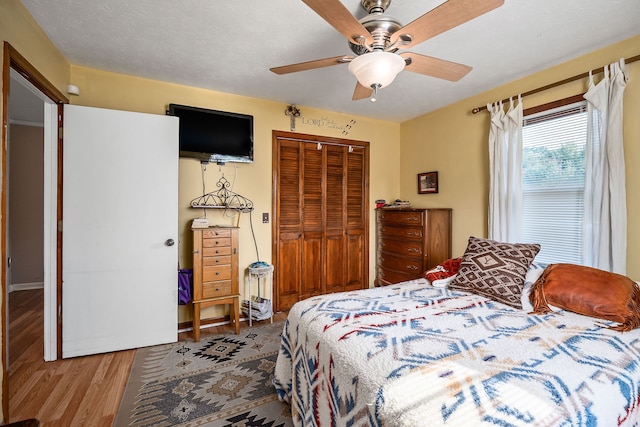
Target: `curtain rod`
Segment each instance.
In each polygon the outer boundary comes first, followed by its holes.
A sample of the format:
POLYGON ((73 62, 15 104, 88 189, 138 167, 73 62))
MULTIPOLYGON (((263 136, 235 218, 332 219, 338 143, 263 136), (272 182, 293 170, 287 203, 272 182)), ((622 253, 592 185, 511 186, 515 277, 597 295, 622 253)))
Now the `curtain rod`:
POLYGON ((355 144, 341 143, 329 142, 319 141, 315 141, 306 139, 286 137, 280 137, 280 136, 276 138, 279 139, 291 141, 310 143, 322 145, 329 145, 345 147, 349 147, 361 149, 365 149, 365 146, 355 144))
MULTIPOLYGON (((570 77, 547 85, 522 93, 520 97, 525 97, 534 94, 556 87, 578 80, 589 77, 589 71, 581 74, 570 77)), ((632 57, 625 59, 625 64, 629 64, 640 60, 640 54, 632 57)), ((487 109, 486 105, 484 106, 474 108, 471 112, 474 114, 487 109)), ((604 72, 604 67, 597 68, 599 69, 592 70, 592 74, 596 74, 604 72)), ((501 100, 504 103, 508 102, 510 98, 501 100)))

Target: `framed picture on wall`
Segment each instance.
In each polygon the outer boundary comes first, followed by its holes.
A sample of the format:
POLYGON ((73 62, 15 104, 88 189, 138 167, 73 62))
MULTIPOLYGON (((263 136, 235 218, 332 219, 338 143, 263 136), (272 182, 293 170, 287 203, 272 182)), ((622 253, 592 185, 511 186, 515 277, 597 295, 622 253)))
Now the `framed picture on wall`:
POLYGON ((437 170, 432 172, 421 173, 417 175, 418 180, 418 194, 438 193, 438 174, 437 170))

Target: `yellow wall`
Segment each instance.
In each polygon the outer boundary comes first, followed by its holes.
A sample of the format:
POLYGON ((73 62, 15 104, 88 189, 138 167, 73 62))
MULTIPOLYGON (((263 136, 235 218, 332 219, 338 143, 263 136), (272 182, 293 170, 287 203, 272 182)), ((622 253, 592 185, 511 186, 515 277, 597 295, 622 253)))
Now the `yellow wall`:
MULTIPOLYGON (((401 191, 402 199, 410 200, 416 207, 453 207, 453 255, 459 256, 463 254, 469 235, 486 236, 489 182, 488 138, 489 114, 485 111, 473 116, 471 109, 570 77, 621 59, 639 55, 640 35, 627 40, 473 97, 403 123, 401 127, 401 191), (416 176, 419 172, 439 171, 439 194, 417 195, 416 176)), ((640 119, 640 61, 626 65, 630 80, 625 91, 624 106, 624 126, 628 228, 627 275, 640 281, 640 263, 634 261, 640 258, 640 119)), ((584 92, 588 82, 584 79, 524 98, 524 107, 528 108, 584 92)))
POLYGON ((63 93, 66 93, 66 88, 69 83, 70 73, 70 64, 55 47, 28 12, 18 0, 0 0, 0 40, 8 42, 32 65, 63 93))
MULTIPOLYGON (((80 87, 80 96, 71 97, 72 104, 159 114, 164 114, 169 102, 254 115, 254 162, 250 164, 230 164, 220 167, 214 164, 207 165, 205 174, 206 192, 216 190, 215 184, 222 174, 231 181, 235 180, 233 191, 252 200, 255 208, 252 218, 260 259, 271 263, 271 224, 262 224, 261 213, 268 212, 272 218, 271 206, 272 168, 272 130, 290 130, 290 118, 285 115, 286 104, 123 75, 75 66, 71 66, 71 83, 80 87)), ((299 106, 302 114, 296 121, 296 132, 369 141, 371 171, 370 180, 371 220, 375 198, 396 199, 399 193, 399 146, 400 124, 369 119, 299 106), (345 137, 343 130, 349 132, 345 137)), ((202 209, 195 210, 188 207, 191 200, 203 194, 200 161, 192 159, 179 159, 179 237, 180 265, 186 268, 191 267, 191 236, 189 227, 192 219, 202 215, 202 209)), ((241 277, 247 266, 257 258, 251 231, 249 214, 240 214, 240 249, 239 260, 241 277)), ((233 225, 236 218, 226 218, 219 211, 208 211, 207 215, 211 223, 233 225)), ((373 284, 374 272, 374 226, 370 230, 370 279, 373 284)), ((212 307, 203 312, 203 317, 215 317, 221 307, 212 307)), ((190 313, 184 307, 180 311, 180 321, 190 320, 190 313)), ((243 295, 244 280, 240 280, 240 290, 243 295)))
MULTIPOLYGON (((468 99, 402 124, 373 120, 299 106, 303 116, 297 122, 297 132, 336 137, 343 137, 340 128, 355 119, 347 138, 371 142, 370 205, 378 198, 410 200, 416 207, 452 207, 454 211, 454 255, 463 253, 469 235, 486 235, 488 186, 488 159, 486 143, 488 128, 488 114, 471 115, 470 110, 474 107, 598 67, 622 57, 637 56, 640 36, 468 99), (439 194, 417 195, 416 173, 439 170, 440 190, 439 194)), ((234 190, 252 200, 256 206, 253 223, 261 259, 271 262, 271 224, 261 224, 261 212, 271 212, 271 130, 289 130, 289 117, 284 115, 285 104, 111 73, 70 65, 49 40, 18 0, 2 0, 0 4, 0 40, 7 41, 64 94, 69 83, 79 86, 81 95, 70 100, 75 104, 106 108, 163 114, 168 103, 178 103, 254 115, 255 162, 249 165, 223 166, 209 165, 205 174, 206 187, 209 192, 223 172, 227 178, 236 180, 234 190)), ((636 279, 640 278, 640 264, 631 262, 640 256, 640 201, 637 195, 640 189, 640 99, 640 62, 627 66, 632 79, 625 94, 625 141, 629 227, 628 274, 636 279)), ((179 199, 180 265, 190 267, 188 223, 202 212, 187 208, 190 200, 202 193, 200 162, 181 158, 179 165, 179 199)), ((525 99, 525 106, 532 106, 585 91, 585 82, 578 82, 525 99)), ((256 259, 247 213, 243 215, 240 222, 240 266, 244 267, 256 259)), ((372 223, 370 238, 370 278, 373 278, 375 237, 372 223)), ((214 222, 229 223, 234 221, 220 217, 220 213, 209 213, 214 222)), ((181 310, 180 321, 189 319, 188 312, 181 310)), ((218 315, 212 311, 203 315, 218 315)))
MULTIPOLYGON (((3 41, 7 41, 64 94, 69 83, 80 87, 80 96, 70 97, 71 104, 158 114, 164 114, 169 102, 254 115, 255 161, 251 164, 227 165, 221 168, 209 164, 205 173, 206 190, 211 192, 222 173, 231 180, 235 177, 234 191, 254 201, 253 224, 261 260, 271 262, 271 224, 261 223, 261 213, 268 212, 271 216, 271 130, 290 130, 289 117, 284 115, 286 104, 167 83, 70 65, 53 45, 18 0, 2 0, 0 7, 0 35, 3 41)), ((296 132, 366 141, 370 141, 370 196, 372 213, 373 201, 378 198, 395 199, 399 194, 399 124, 298 106, 303 114, 296 122, 296 132), (352 124, 347 131, 346 124, 352 124)), ((180 267, 191 267, 189 225, 191 219, 201 215, 203 211, 188 209, 189 201, 202 194, 201 167, 198 161, 190 159, 179 159, 179 239, 180 267)), ((248 214, 243 214, 240 220, 240 262, 241 270, 256 259, 255 247, 250 231, 248 214)), ((219 212, 207 212, 211 222, 219 224, 235 224, 235 219, 224 218, 219 212)), ((374 278, 374 227, 370 227, 370 281, 374 278)), ((203 317, 218 316, 216 306, 203 311, 203 317)), ((190 313, 182 307, 178 321, 190 320, 190 313)))
MULTIPOLYGON (((474 107, 577 74, 623 57, 636 56, 640 37, 626 41, 473 97, 402 124, 373 120, 299 106, 303 116, 297 122, 297 132, 342 137, 340 128, 352 120, 356 121, 346 138, 371 141, 371 203, 380 198, 391 200, 398 197, 411 201, 415 207, 450 207, 454 208, 453 253, 463 253, 468 235, 486 235, 488 182, 488 159, 486 143, 488 126, 488 114, 471 115, 470 110, 474 107), (438 194, 417 195, 416 173, 439 170, 440 190, 438 194)), ((112 73, 70 65, 52 44, 18 0, 2 0, 0 17, 0 36, 11 44, 63 93, 69 83, 80 86, 81 95, 70 99, 74 104, 161 114, 170 102, 251 114, 255 116, 255 163, 223 166, 209 165, 205 174, 206 187, 209 192, 223 172, 228 179, 236 178, 235 191, 251 199, 255 205, 253 220, 261 260, 271 261, 271 224, 261 224, 261 212, 271 212, 271 130, 289 130, 289 118, 284 115, 285 104, 112 73)), ((628 274, 636 278, 640 277, 640 267, 631 262, 640 252, 640 242, 633 238, 640 233, 640 221, 636 220, 640 203, 635 195, 640 185, 640 178, 637 170, 640 156, 638 122, 629 118, 638 117, 640 87, 633 80, 627 89, 625 99, 625 127, 629 229, 628 274)), ((180 216, 180 265, 190 267, 188 222, 202 213, 187 208, 189 201, 200 194, 202 186, 200 164, 195 160, 181 159, 179 196, 180 216)), ((584 91, 587 83, 580 81, 524 99, 526 106, 532 106, 584 91)), ((254 246, 249 230, 248 213, 241 216, 241 267, 256 259, 254 246)), ((370 277, 373 278, 375 240, 371 226, 370 243, 370 277)), ((215 222, 232 223, 233 219, 223 218, 218 212, 209 212, 208 216, 215 222)), ((639 64, 627 66, 632 79, 637 81, 639 64)), ((182 312, 179 320, 185 320, 189 316, 182 312)))

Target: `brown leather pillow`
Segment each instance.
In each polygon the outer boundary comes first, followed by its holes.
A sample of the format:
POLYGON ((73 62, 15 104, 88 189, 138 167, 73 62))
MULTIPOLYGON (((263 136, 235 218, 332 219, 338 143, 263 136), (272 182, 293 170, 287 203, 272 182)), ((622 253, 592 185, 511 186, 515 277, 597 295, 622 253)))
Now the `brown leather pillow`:
POLYGON ((542 314, 550 312, 549 305, 587 316, 618 322, 619 324, 608 328, 619 331, 628 331, 640 326, 640 289, 637 284, 628 277, 598 269, 571 264, 551 264, 545 270, 542 275, 533 286, 530 296, 534 314, 542 314))

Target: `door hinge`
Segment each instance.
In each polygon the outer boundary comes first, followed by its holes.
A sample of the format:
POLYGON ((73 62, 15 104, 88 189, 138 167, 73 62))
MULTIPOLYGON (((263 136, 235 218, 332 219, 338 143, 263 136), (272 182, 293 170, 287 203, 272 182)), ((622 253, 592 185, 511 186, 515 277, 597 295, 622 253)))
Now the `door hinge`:
POLYGON ((11 268, 12 260, 11 256, 10 258, 9 256, 7 259, 7 267, 10 268, 11 268))
POLYGON ((63 220, 59 220, 58 223, 58 232, 62 232, 63 226, 63 220))
POLYGON ((63 139, 63 128, 61 127, 59 127, 59 139, 63 139))

